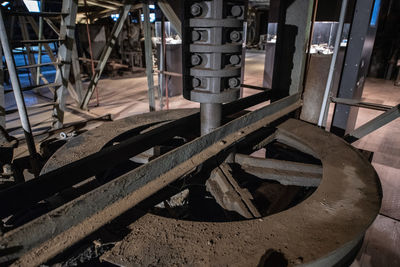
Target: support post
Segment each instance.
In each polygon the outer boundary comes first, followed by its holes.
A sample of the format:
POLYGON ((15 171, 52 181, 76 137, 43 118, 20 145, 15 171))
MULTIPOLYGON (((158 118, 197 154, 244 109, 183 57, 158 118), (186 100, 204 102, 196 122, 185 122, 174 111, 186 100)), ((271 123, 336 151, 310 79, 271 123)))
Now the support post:
MULTIPOLYGON (((43 34, 43 18, 41 15, 39 18, 39 27, 38 40, 42 40, 43 34)), ((42 60, 42 45, 40 42, 38 45, 38 58, 37 60, 38 64, 41 64, 42 60)), ((40 84, 40 79, 41 69, 39 65, 36 70, 36 83, 37 85, 40 84)), ((43 12, 45 11, 45 0, 40 0, 40 11, 43 12)))
POLYGON ((144 24, 143 22, 144 27, 145 47, 146 72, 148 85, 149 108, 150 111, 155 111, 155 96, 154 91, 153 68, 152 44, 151 38, 152 34, 150 22, 149 9, 148 3, 144 4, 143 3, 144 24))
MULTIPOLYGON (((2 11, 0 11, 0 35, 1 43, 6 61, 9 74, 14 93, 15 98, 21 123, 24 133, 27 145, 32 162, 32 166, 35 167, 35 159, 37 158, 37 154, 35 145, 30 124, 24 99, 21 89, 20 82, 17 75, 16 70, 14 59, 11 49, 9 45, 9 41, 6 33, 6 29, 4 23, 2 11)), ((33 171, 37 174, 38 169, 33 171)))
POLYGON ((2 57, 3 57, 3 52, 1 48, 0 50, 0 92, 0 127, 3 127, 3 129, 6 129, 6 125, 5 124, 6 120, 5 119, 6 114, 5 105, 4 84, 4 69, 2 57))
MULTIPOLYGON (((355 10, 353 17, 351 30, 349 35, 345 58, 337 96, 338 98, 355 99, 361 99, 364 85, 368 72, 370 60, 374 44, 375 37, 377 29, 380 1, 367 0, 356 1, 355 10)), ((334 111, 330 131, 339 136, 343 136, 354 129, 358 113, 358 107, 352 107, 340 104, 337 104, 334 111)))
POLYGON ((306 60, 307 60, 306 52, 308 45, 310 34, 311 23, 313 11, 313 0, 305 0, 283 1, 273 0, 275 5, 279 4, 278 28, 277 37, 276 50, 275 50, 271 100, 276 100, 286 96, 298 93, 303 91, 303 83, 306 60))
POLYGON ((58 57, 60 62, 63 62, 63 64, 58 70, 56 76, 56 83, 61 84, 56 90, 56 102, 53 109, 53 116, 56 120, 53 124, 53 128, 60 128, 63 126, 64 116, 66 101, 66 94, 68 89, 70 72, 71 68, 72 52, 73 44, 75 41, 75 34, 76 18, 78 6, 78 0, 64 0, 62 4, 62 13, 68 13, 68 15, 62 17, 60 29, 60 38, 65 40, 62 44, 59 49, 58 57))
POLYGON ((119 17, 117 21, 114 26, 109 39, 105 47, 102 52, 99 62, 96 67, 96 71, 92 77, 88 88, 84 97, 80 105, 81 109, 87 109, 88 105, 100 78, 103 71, 114 47, 117 39, 121 31, 125 21, 132 6, 131 4, 125 4, 119 13, 119 17))

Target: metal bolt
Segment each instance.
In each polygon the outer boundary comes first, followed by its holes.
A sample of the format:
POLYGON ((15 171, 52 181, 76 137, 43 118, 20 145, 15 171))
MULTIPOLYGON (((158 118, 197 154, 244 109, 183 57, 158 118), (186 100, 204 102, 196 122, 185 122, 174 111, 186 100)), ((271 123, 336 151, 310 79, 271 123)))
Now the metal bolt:
POLYGON ((241 62, 241 58, 237 55, 232 55, 230 58, 230 63, 234 65, 236 65, 240 63, 241 62))
POLYGON ((200 56, 198 55, 192 55, 191 57, 191 61, 192 65, 198 65, 200 64, 202 60, 200 56))
POLYGON ((201 36, 200 32, 196 31, 193 31, 192 34, 192 41, 196 41, 200 40, 201 36))
POLYGON ((196 3, 197 4, 193 4, 191 7, 191 14, 194 16, 199 16, 201 14, 202 10, 201 6, 200 5, 196 3))
POLYGON ((201 84, 201 80, 197 78, 193 78, 192 82, 192 86, 195 87, 199 87, 201 84))
POLYGON ((236 6, 236 5, 232 7, 231 10, 231 14, 236 17, 238 17, 242 15, 242 11, 243 11, 241 6, 236 6))
POLYGON ((238 42, 241 38, 241 33, 237 31, 232 31, 230 34, 230 39, 234 42, 238 42))
POLYGON ((10 164, 7 164, 3 165, 3 174, 6 175, 11 175, 13 174, 12 167, 10 164))
POLYGON ((240 81, 236 78, 230 78, 228 82, 230 87, 231 88, 238 87, 240 83, 240 81))

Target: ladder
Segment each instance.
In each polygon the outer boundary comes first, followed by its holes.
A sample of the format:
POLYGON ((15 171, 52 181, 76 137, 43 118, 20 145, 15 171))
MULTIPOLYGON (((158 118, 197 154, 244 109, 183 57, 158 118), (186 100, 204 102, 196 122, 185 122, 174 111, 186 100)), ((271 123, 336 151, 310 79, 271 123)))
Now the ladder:
POLYGON ((68 89, 74 43, 75 43, 75 26, 78 4, 78 0, 62 0, 62 5, 61 12, 24 12, 12 10, 9 12, 2 8, 0 15, 0 39, 6 61, 7 67, 19 114, 30 156, 33 170, 36 176, 38 174, 37 161, 37 153, 23 95, 23 91, 39 89, 45 87, 50 88, 54 88, 54 99, 55 99, 52 116, 54 118, 53 127, 58 128, 62 127, 63 123, 67 91, 68 89), (12 47, 21 45, 25 46, 29 58, 30 46, 37 44, 43 45, 53 62, 47 63, 35 62, 34 57, 30 56, 29 65, 16 67, 12 47), (57 67, 55 82, 50 84, 45 80, 43 75, 39 76, 46 84, 35 83, 34 85, 22 88, 20 80, 18 76, 18 70, 23 69, 29 69, 32 75, 41 68, 40 67, 51 65, 57 67), (34 17, 48 18, 49 17, 57 17, 61 18, 59 34, 59 39, 42 39, 42 33, 39 33, 34 17), (4 14, 17 17, 20 23, 22 36, 25 40, 9 40, 4 22, 4 14), (36 34, 39 38, 36 40, 31 40, 26 26, 26 21, 29 21, 36 34), (57 58, 54 55, 48 44, 53 42, 59 42, 60 45, 57 58))

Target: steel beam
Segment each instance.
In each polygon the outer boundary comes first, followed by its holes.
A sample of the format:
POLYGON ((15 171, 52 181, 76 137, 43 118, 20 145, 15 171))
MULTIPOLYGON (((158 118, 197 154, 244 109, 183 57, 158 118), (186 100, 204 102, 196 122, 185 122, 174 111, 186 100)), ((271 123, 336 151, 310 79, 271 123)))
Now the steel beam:
POLYGON ((81 109, 87 109, 91 98, 98 83, 101 77, 101 75, 104 69, 113 49, 116 43, 116 41, 121 31, 130 10, 132 6, 131 4, 126 4, 121 8, 118 19, 113 28, 108 41, 102 52, 99 62, 96 67, 96 71, 92 77, 85 95, 80 105, 81 109))
MULTIPOLYGON (((369 65, 375 39, 377 28, 377 21, 373 21, 372 18, 379 15, 379 5, 381 1, 367 0, 356 1, 351 30, 348 39, 349 41, 347 45, 346 52, 341 78, 337 95, 338 98, 353 99, 360 99, 362 95, 364 84, 368 73, 369 65), (376 10, 373 5, 378 5, 376 10), (373 12, 378 13, 371 16, 373 12)), ((336 104, 334 111, 330 131, 336 135, 343 136, 354 129, 358 113, 358 107, 353 107, 341 104, 336 104)))
POLYGON ((398 105, 394 107, 373 119, 356 129, 352 131, 344 137, 346 141, 352 143, 371 133, 376 130, 385 125, 400 117, 400 104, 398 104, 398 105))
POLYGON ((306 55, 307 45, 309 40, 313 6, 313 0, 295 0, 293 1, 275 1, 279 3, 279 13, 277 39, 274 60, 272 87, 272 91, 271 100, 279 99, 288 95, 295 94, 303 91, 303 82, 306 62, 307 58, 306 55))
POLYGON ((0 35, 1 43, 7 66, 17 106, 21 123, 24 133, 27 145, 32 161, 33 168, 35 168, 35 159, 37 158, 37 154, 32 132, 31 126, 29 120, 25 102, 18 77, 16 71, 14 59, 13 54, 10 47, 6 29, 4 23, 2 10, 0 10, 0 35))
POLYGON ((280 160, 257 158, 240 154, 235 154, 235 162, 241 165, 242 169, 246 172, 256 176, 262 179, 274 180, 284 185, 292 185, 310 187, 316 187, 320 184, 322 177, 322 166, 280 160))
MULTIPOLYGON (((169 139, 178 134, 192 123, 195 128, 199 121, 199 113, 194 114, 161 126, 145 134, 128 139, 115 146, 106 148, 99 152, 54 171, 45 174, 35 179, 0 192, 0 202, 5 201, 10 203, 0 209, 0 217, 5 217, 23 208, 27 205, 31 205, 83 180, 114 166, 122 160, 132 157, 148 149, 169 139)), ((223 115, 233 114, 254 105, 267 100, 267 92, 264 92, 224 105, 223 110, 223 115)))
MULTIPOLYGON (((1 60, 0 63, 0 127, 3 127, 1 128, 6 129, 6 119, 5 100, 4 81, 4 71, 3 60, 1 60)), ((0 50, 0 58, 4 57, 3 56, 3 52, 1 48, 0 50)))
POLYGON ((200 137, 168 153, 163 155, 147 164, 143 165, 92 191, 22 226, 3 235, 0 240, 0 248, 19 248, 1 252, 0 262, 4 263, 18 258, 14 265, 37 265, 47 260, 66 248, 88 235, 164 187, 182 176, 191 172, 193 168, 230 147, 246 136, 276 120, 301 107, 300 93, 286 98, 236 119, 208 134, 200 137))
POLYGON ((143 4, 143 9, 144 21, 143 26, 144 30, 145 46, 145 54, 146 68, 146 72, 148 87, 149 109, 150 111, 154 111, 156 110, 155 103, 154 84, 153 69, 153 62, 152 45, 151 38, 152 34, 150 22, 149 8, 148 4, 143 4))
POLYGON ((60 39, 64 40, 61 45, 59 49, 58 60, 64 64, 57 70, 56 77, 56 83, 61 84, 56 90, 56 102, 54 106, 52 115, 55 120, 53 123, 53 128, 62 128, 64 121, 64 116, 66 101, 66 94, 68 89, 71 66, 72 54, 73 43, 75 42, 75 34, 76 18, 78 7, 78 0, 63 0, 61 13, 69 13, 65 16, 62 16, 60 28, 60 39))
POLYGON ((176 14, 175 12, 168 2, 169 1, 163 0, 159 0, 157 3, 159 7, 165 16, 171 24, 174 29, 178 34, 181 38, 182 36, 182 24, 179 18, 176 14))

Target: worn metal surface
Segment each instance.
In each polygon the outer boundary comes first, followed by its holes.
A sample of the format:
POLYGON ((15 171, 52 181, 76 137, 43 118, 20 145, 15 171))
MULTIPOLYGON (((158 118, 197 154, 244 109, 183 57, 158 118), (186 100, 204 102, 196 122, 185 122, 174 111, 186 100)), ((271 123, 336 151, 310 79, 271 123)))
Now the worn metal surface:
POLYGON ((294 95, 268 106, 245 115, 206 135, 196 139, 156 159, 148 164, 142 166, 56 209, 16 229, 6 233, 0 241, 0 246, 3 250, 5 256, 0 258, 1 263, 20 257, 16 264, 38 264, 50 258, 94 231, 135 205, 185 174, 192 171, 197 166, 244 137, 244 136, 297 109, 301 106, 300 95, 294 95), (240 135, 235 133, 240 129, 240 135))
POLYGON ((322 166, 286 161, 271 159, 265 159, 252 157, 240 154, 235 154, 235 162, 241 165, 243 170, 260 178, 277 181, 281 184, 286 185, 293 185, 309 187, 316 187, 320 184, 322 176, 322 166))
MULTIPOLYGON (((96 67, 96 71, 92 77, 88 88, 80 106, 83 109, 87 109, 89 103, 92 96, 103 71, 114 47, 117 41, 116 41, 121 31, 130 10, 133 4, 125 4, 120 10, 119 17, 113 28, 106 46, 104 48, 100 57, 99 63, 96 67)), ((72 45, 71 48, 72 50, 72 45)))
POLYGON ((221 104, 231 102, 239 98, 240 79, 241 75, 241 63, 243 36, 243 23, 245 15, 244 1, 237 0, 229 2, 222 0, 217 0, 213 1, 185 1, 184 5, 185 13, 183 25, 183 94, 186 99, 201 103, 200 107, 202 114, 208 114, 212 111, 215 116, 201 116, 202 126, 201 134, 206 134, 216 127, 220 126, 221 108, 221 104))
POLYGON ((257 266, 269 249, 281 252, 288 261, 288 266, 303 264, 307 266, 333 266, 341 261, 358 243, 379 212, 381 197, 379 180, 373 168, 361 154, 341 139, 311 125, 295 120, 289 120, 278 127, 276 138, 283 140, 292 139, 291 143, 301 150, 305 147, 309 147, 322 162, 323 168, 323 178, 317 190, 308 198, 296 206, 285 211, 260 219, 220 223, 187 221, 168 218, 147 214, 129 226, 131 233, 102 258, 105 260, 122 266, 143 265, 186 265, 235 266, 257 266))
POLYGON ((63 65, 57 69, 56 78, 56 83, 60 84, 55 92, 56 96, 56 101, 54 106, 52 115, 55 120, 53 123, 53 127, 58 128, 62 128, 64 121, 64 115, 68 88, 70 75, 72 54, 73 43, 75 42, 75 33, 76 19, 78 8, 78 0, 64 0, 62 3, 62 7, 61 12, 66 15, 62 16, 60 27, 60 39, 64 40, 61 45, 58 52, 58 56, 59 62, 63 62, 63 65))
POLYGON ((382 114, 364 124, 358 128, 352 131, 347 135, 343 138, 348 141, 352 143, 374 131, 387 124, 400 117, 400 104, 398 104, 398 105, 388 110, 382 114))

